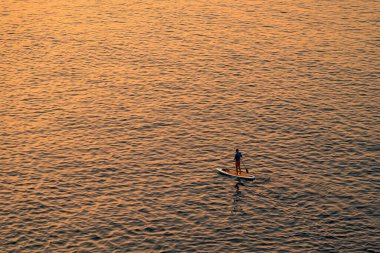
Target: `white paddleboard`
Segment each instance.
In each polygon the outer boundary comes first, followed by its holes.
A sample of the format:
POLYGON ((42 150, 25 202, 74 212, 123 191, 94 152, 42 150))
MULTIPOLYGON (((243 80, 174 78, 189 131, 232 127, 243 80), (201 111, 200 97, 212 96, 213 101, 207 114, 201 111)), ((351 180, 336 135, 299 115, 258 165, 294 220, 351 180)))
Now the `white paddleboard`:
POLYGON ((220 174, 236 178, 238 178, 246 180, 254 180, 255 178, 255 176, 251 174, 243 172, 237 174, 235 169, 222 169, 218 168, 217 170, 220 174))

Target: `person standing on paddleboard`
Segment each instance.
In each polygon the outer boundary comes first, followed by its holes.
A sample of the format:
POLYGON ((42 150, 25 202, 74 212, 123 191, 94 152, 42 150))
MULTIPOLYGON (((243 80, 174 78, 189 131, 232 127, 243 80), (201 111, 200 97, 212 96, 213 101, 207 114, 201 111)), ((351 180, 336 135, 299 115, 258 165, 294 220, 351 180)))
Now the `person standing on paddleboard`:
POLYGON ((234 156, 236 170, 236 174, 240 174, 241 172, 240 163, 242 156, 243 156, 241 152, 239 152, 239 149, 236 149, 235 158, 234 156))

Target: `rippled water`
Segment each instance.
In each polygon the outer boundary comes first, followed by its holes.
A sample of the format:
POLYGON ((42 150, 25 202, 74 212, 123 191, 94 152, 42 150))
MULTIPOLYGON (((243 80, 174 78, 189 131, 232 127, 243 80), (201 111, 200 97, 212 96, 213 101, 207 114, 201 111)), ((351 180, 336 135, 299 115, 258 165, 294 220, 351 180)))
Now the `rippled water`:
POLYGON ((0 252, 207 252, 379 252, 379 192, 379 136, 379 2, 362 0, 330 1, 218 0, 50 1, 34 0, 28 1, 0 0, 0 174, 0 252), (258 178, 235 190, 235 180, 216 174, 217 167, 232 168, 234 151, 238 146, 243 153, 246 167, 258 178))

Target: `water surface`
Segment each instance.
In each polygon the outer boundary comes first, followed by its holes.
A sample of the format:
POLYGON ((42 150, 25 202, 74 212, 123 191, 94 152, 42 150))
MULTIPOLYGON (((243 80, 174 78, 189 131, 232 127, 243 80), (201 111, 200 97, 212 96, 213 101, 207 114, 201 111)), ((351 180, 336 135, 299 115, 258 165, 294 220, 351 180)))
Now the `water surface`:
POLYGON ((2 252, 344 252, 379 252, 379 136, 379 4, 375 1, 273 1, 200 0, 68 1, 2 1, 0 12, 0 243, 2 252), (217 167, 232 168, 235 147, 243 152, 245 166, 258 177, 255 182, 245 182, 238 193, 234 187, 236 180, 216 174, 217 167))

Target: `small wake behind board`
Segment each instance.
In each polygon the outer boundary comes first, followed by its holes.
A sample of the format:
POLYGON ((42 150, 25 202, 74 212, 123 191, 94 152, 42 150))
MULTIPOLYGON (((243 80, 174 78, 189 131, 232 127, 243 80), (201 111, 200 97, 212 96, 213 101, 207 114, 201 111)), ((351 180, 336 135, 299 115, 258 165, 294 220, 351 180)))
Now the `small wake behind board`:
POLYGON ((224 169, 218 168, 217 170, 220 174, 236 178, 238 178, 246 180, 254 180, 255 178, 256 177, 248 173, 242 172, 238 174, 237 175, 236 170, 228 169, 224 169))

